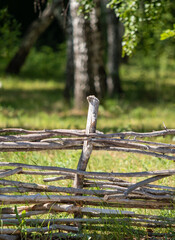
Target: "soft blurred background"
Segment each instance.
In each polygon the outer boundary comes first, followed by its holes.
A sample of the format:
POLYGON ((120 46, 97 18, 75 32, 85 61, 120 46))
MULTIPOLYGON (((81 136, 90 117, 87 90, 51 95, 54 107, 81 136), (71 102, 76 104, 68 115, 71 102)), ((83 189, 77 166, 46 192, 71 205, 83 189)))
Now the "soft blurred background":
POLYGON ((132 16, 139 10, 131 7, 139 1, 128 1, 127 5, 128 9, 125 17, 128 22, 125 28, 114 13, 116 1, 112 1, 114 9, 106 8, 107 1, 94 1, 96 5, 93 10, 89 10, 93 1, 59 1, 51 2, 43 1, 1 0, 0 6, 0 127, 20 127, 33 129, 54 128, 84 128, 85 126, 87 108, 86 103, 86 95, 93 94, 100 98, 101 104, 99 110, 98 128, 103 131, 110 132, 125 130, 146 131, 163 129, 163 121, 167 128, 174 128, 175 106, 174 100, 175 90, 175 44, 174 36, 161 41, 161 34, 168 29, 172 29, 175 21, 175 4, 172 0, 163 2, 164 6, 154 5, 149 12, 156 19, 155 15, 160 15, 156 21, 143 20, 138 24, 132 16), (123 46, 127 45, 126 53, 130 52, 130 56, 122 55, 122 38, 125 31, 123 46), (157 13, 156 7, 161 9, 161 13, 157 13))

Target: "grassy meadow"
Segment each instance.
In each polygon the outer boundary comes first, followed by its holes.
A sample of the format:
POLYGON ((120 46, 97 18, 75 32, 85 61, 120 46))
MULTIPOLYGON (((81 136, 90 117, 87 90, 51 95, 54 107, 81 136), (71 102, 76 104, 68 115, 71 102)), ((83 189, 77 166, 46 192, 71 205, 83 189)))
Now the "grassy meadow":
MULTIPOLYGON (((18 76, 6 75, 3 70, 6 63, 3 59, 0 71, 0 128, 18 127, 28 129, 84 129, 86 125, 87 108, 80 112, 72 108, 73 104, 69 105, 63 100, 65 55, 62 50, 56 53, 45 47, 40 53, 33 49, 24 66, 21 72, 18 76)), ((149 66, 144 67, 138 64, 138 60, 132 60, 126 65, 122 65, 121 70, 121 75, 123 90, 124 92, 120 99, 116 97, 110 98, 106 98, 99 108, 99 115, 97 123, 97 129, 106 133, 111 133, 119 131, 141 131, 143 132, 163 129, 163 123, 169 128, 175 128, 175 104, 174 100, 175 88, 175 66, 174 61, 171 61, 165 66, 155 70, 149 66)), ((123 172, 173 169, 175 164, 171 161, 152 157, 129 153, 107 152, 96 152, 94 151, 89 162, 88 171, 112 171, 123 172)), ((76 168, 81 151, 49 151, 43 152, 0 153, 0 160, 6 162, 15 162, 31 164, 76 168)), ((16 175, 6 179, 35 182, 43 183, 42 178, 35 176, 27 176, 16 175)), ((147 214, 151 213, 171 216, 175 216, 175 211, 166 211, 134 210, 135 212, 147 214)), ((175 177, 170 177, 156 182, 166 185, 175 186, 175 177)), ((160 136, 159 141, 174 142, 175 137, 161 138, 160 136)), ((62 185, 70 186, 72 181, 61 181, 62 185)), ((133 182, 140 180, 132 178, 133 182)), ((54 182, 55 186, 61 183, 54 182)))

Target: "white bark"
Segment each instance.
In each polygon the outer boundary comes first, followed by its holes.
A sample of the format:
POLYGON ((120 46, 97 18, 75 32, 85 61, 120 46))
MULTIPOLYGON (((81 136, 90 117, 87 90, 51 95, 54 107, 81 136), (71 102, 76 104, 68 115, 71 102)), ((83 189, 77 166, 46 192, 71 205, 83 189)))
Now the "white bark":
POLYGON ((74 89, 75 107, 78 108, 82 108, 83 105, 88 92, 90 92, 90 85, 89 87, 90 78, 88 70, 89 59, 88 58, 88 49, 86 37, 86 20, 85 20, 83 15, 78 15, 77 10, 78 12, 79 5, 78 1, 72 0, 70 0, 70 8, 72 20, 73 32, 73 44, 74 64, 74 89))

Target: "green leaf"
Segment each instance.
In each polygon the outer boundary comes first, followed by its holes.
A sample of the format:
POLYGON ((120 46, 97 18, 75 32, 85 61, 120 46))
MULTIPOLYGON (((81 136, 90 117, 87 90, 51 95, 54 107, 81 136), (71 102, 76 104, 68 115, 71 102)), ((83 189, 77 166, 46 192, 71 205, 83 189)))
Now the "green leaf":
POLYGON ((174 37, 175 39, 175 29, 171 30, 169 29, 167 30, 161 34, 160 38, 161 40, 165 40, 165 39, 174 37))

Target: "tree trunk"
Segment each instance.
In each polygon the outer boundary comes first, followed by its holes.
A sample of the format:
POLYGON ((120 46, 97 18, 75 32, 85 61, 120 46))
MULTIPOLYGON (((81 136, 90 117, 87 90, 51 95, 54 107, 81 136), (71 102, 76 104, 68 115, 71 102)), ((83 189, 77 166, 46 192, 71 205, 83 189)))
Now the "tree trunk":
POLYGON ((42 33, 47 29, 53 20, 54 12, 55 8, 63 1, 59 0, 58 0, 53 3, 54 4, 49 4, 45 9, 42 14, 37 20, 32 23, 27 32, 23 40, 19 49, 8 65, 6 69, 6 72, 9 73, 18 74, 27 57, 29 53, 31 48, 37 40, 42 33))
POLYGON ((88 28, 88 21, 86 20, 85 19, 83 15, 78 15, 77 13, 79 6, 79 5, 78 1, 71 0, 70 3, 70 8, 72 20, 73 32, 73 46, 74 68, 74 104, 77 109, 79 109, 83 107, 85 103, 86 99, 87 96, 90 95, 90 82, 93 82, 89 79, 91 78, 91 74, 89 71, 90 69, 89 64, 90 60, 88 45, 89 41, 87 41, 88 36, 87 32, 88 28))
POLYGON ((73 95, 74 83, 74 64, 73 47, 73 31, 72 20, 70 12, 68 13, 67 28, 67 55, 66 72, 66 80, 64 92, 64 97, 67 102, 70 103, 71 96, 73 95))
MULTIPOLYGON (((73 31, 73 43, 74 65, 74 104, 76 108, 81 109, 86 103, 86 97, 89 95, 95 95, 101 99, 104 95, 105 89, 104 85, 105 79, 105 72, 103 63, 102 50, 102 42, 100 30, 99 25, 99 19, 100 11, 98 12, 96 8, 91 12, 89 19, 85 19, 84 14, 78 15, 77 12, 79 7, 79 3, 77 1, 71 0, 71 12, 73 31)), ((100 6, 100 1, 98 0, 97 1, 96 7, 100 6)))
POLYGON ((108 74, 107 79, 108 91, 110 95, 118 94, 122 93, 121 81, 120 80, 119 69, 121 61, 122 46, 121 44, 122 40, 123 28, 122 24, 120 23, 113 10, 109 9, 107 9, 107 14, 106 18, 107 24, 107 64, 108 74))
POLYGON ((97 94, 97 97, 102 100, 103 97, 105 96, 107 87, 106 80, 106 74, 104 64, 104 48, 102 38, 102 34, 100 22, 101 14, 101 4, 100 0, 94 0, 95 7, 90 15, 90 21, 92 32, 92 43, 91 48, 92 46, 92 63, 94 78, 95 89, 97 94))

